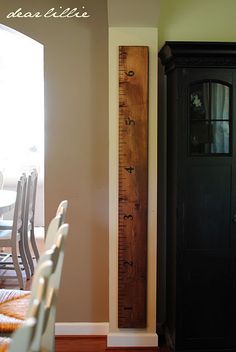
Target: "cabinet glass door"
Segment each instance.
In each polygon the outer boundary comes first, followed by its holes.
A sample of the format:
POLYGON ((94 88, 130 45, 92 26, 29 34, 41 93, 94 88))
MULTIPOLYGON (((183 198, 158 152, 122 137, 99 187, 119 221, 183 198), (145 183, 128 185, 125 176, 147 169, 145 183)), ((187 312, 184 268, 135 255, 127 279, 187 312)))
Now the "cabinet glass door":
POLYGON ((194 83, 190 86, 189 101, 189 150, 191 155, 214 154, 231 154, 231 133, 230 129, 231 125, 230 98, 231 90, 229 86, 223 83, 211 81, 207 81, 194 83))

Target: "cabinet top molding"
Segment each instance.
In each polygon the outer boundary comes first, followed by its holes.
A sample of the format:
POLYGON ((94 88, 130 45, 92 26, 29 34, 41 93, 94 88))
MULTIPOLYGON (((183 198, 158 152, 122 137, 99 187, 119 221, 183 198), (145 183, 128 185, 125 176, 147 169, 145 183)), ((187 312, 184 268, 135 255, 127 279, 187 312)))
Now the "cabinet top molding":
POLYGON ((160 51, 159 56, 161 62, 165 67, 166 72, 178 67, 215 67, 236 68, 236 42, 207 42, 173 41, 167 41, 160 51))

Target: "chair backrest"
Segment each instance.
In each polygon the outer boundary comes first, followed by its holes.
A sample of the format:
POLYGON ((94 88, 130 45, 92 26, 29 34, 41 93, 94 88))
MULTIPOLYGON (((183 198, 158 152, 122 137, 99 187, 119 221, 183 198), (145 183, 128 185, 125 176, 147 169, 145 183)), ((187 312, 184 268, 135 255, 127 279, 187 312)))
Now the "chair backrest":
POLYGON ((18 232, 20 232, 22 229, 24 218, 24 211, 25 199, 26 185, 27 179, 25 174, 23 174, 20 178, 17 183, 17 192, 13 218, 12 233, 12 237, 16 236, 18 232))
POLYGON ((37 184, 38 178, 38 174, 36 169, 34 169, 30 174, 27 179, 26 197, 25 208, 25 222, 27 225, 29 221, 32 225, 33 227, 34 222, 35 208, 36 200, 37 184))
POLYGON ((59 290, 64 259, 64 253, 65 243, 68 233, 68 228, 69 230, 68 224, 62 224, 59 230, 56 241, 56 245, 60 248, 58 260, 57 265, 54 272, 52 273, 48 287, 47 297, 48 297, 47 303, 46 305, 48 309, 48 318, 44 326, 42 333, 43 333, 41 345, 42 349, 50 352, 54 352, 55 348, 55 331, 56 311, 56 307, 59 290))
POLYGON ((23 352, 36 351, 41 351, 44 347, 48 351, 54 352, 54 336, 56 309, 56 305, 60 283, 62 269, 64 257, 64 249, 65 243, 68 233, 69 224, 63 224, 58 228, 62 216, 60 213, 51 221, 47 231, 48 238, 53 239, 50 248, 46 248, 46 251, 41 255, 34 274, 31 289, 31 296, 25 322, 22 327, 15 332, 10 346, 9 352, 14 352, 19 351, 23 352))
POLYGON ((30 318, 26 320, 20 328, 16 330, 12 337, 11 344, 10 342, 10 347, 6 349, 9 352, 20 352, 18 351, 25 352, 29 352, 30 350, 31 343, 36 329, 36 319, 34 318, 30 318))
POLYGON ((4 176, 2 171, 0 171, 0 189, 2 189, 4 184, 4 176))
POLYGON ((47 250, 51 248, 55 243, 57 238, 57 232, 60 226, 61 220, 61 214, 58 214, 52 219, 49 225, 46 233, 45 242, 45 250, 47 250))
MULTIPOLYGON (((62 270, 64 257, 64 247, 65 243, 68 233, 68 224, 63 224, 59 229, 55 227, 56 223, 53 218, 50 224, 47 231, 49 236, 54 238, 54 242, 49 250, 48 248, 45 253, 40 257, 38 265, 41 265, 42 261, 50 259, 53 263, 53 268, 52 273, 48 282, 44 305, 44 310, 42 314, 42 318, 39 319, 37 325, 37 330, 32 346, 34 351, 38 351, 42 349, 42 345, 43 343, 45 348, 47 345, 46 351, 51 351, 50 346, 54 346, 54 329, 55 321, 56 305, 62 270), (55 232, 57 233, 53 236, 50 232, 55 232)), ((33 301, 34 292, 34 288, 32 285, 32 297, 31 304, 33 301)), ((57 222, 61 219, 57 216, 56 218, 57 222)), ((30 308, 29 311, 30 314, 30 308)))
POLYGON ((45 248, 46 250, 50 248, 56 242, 56 238, 55 237, 57 233, 57 230, 63 223, 64 225, 66 213, 68 206, 68 202, 67 200, 63 200, 59 205, 56 212, 56 216, 52 219, 48 227, 48 228, 45 239, 45 248))
POLYGON ((44 253, 41 257, 40 263, 38 263, 37 268, 34 274, 32 283, 31 288, 31 296, 29 305, 27 313, 27 317, 31 317, 32 315, 32 311, 35 298, 37 298, 41 300, 41 301, 45 298, 48 282, 49 275, 47 277, 44 273, 44 277, 42 279, 42 270, 44 270, 45 264, 43 264, 49 261, 51 262, 50 273, 48 273, 51 275, 55 269, 55 266, 58 260, 59 255, 59 251, 57 247, 53 246, 50 250, 44 252, 44 253))
POLYGON ((48 283, 53 270, 53 262, 47 258, 52 258, 53 252, 51 250, 51 254, 47 253, 44 258, 38 266, 33 279, 32 288, 31 299, 28 311, 27 317, 23 325, 19 328, 16 331, 12 336, 12 340, 10 345, 9 352, 14 352, 19 351, 24 352, 28 352, 31 350, 31 346, 34 340, 37 335, 40 326, 39 322, 43 320, 45 316, 45 305, 48 283))
POLYGON ((65 221, 65 219, 68 206, 68 202, 67 200, 63 200, 59 205, 57 209, 56 215, 61 215, 61 220, 60 227, 65 221))

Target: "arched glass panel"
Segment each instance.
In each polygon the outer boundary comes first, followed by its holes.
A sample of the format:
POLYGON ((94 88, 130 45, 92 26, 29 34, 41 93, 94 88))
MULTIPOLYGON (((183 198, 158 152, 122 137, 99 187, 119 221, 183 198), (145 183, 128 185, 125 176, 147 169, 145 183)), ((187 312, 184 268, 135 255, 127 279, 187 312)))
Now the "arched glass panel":
POLYGON ((189 139, 189 146, 190 154, 194 155, 203 154, 228 154, 231 152, 230 147, 231 124, 230 107, 230 86, 218 82, 210 81, 205 81, 203 82, 198 82, 190 86, 189 107, 189 130, 190 134, 189 139))

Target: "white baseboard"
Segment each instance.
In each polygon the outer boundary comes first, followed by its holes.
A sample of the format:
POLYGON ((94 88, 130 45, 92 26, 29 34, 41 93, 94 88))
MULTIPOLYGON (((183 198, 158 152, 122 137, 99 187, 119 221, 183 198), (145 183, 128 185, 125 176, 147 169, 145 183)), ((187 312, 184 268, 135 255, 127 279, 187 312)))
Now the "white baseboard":
POLYGON ((110 347, 154 347, 158 346, 158 338, 157 334, 153 333, 138 332, 136 333, 123 332, 115 333, 109 333, 109 322, 97 323, 64 323, 56 323, 55 330, 56 336, 77 335, 100 335, 107 336, 107 346, 110 347))
POLYGON ((110 347, 157 347, 158 345, 158 337, 156 333, 148 333, 142 332, 144 333, 124 333, 120 332, 122 333, 112 333, 108 334, 107 339, 107 346, 110 347))
POLYGON ((107 335, 109 332, 109 323, 105 322, 103 323, 56 323, 55 330, 55 334, 58 335, 107 335))

